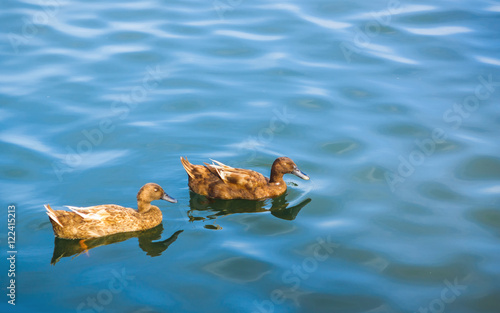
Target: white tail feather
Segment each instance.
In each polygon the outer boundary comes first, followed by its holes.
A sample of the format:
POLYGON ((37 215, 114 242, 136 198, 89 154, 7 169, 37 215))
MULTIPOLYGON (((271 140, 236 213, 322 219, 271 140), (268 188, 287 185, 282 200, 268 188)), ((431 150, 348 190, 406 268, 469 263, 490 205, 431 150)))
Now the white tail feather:
POLYGON ((109 214, 106 210, 106 209, 101 208, 98 206, 87 207, 83 207, 65 206, 69 209, 76 214, 80 216, 85 219, 101 220, 109 216, 109 214))
POLYGON ((81 210, 86 208, 81 207, 69 206, 64 206, 71 210, 81 210))
POLYGON ((227 175, 225 171, 228 170, 233 169, 233 168, 224 164, 223 163, 213 159, 209 159, 212 161, 212 164, 209 164, 205 163, 207 166, 215 170, 223 182, 227 183, 226 177, 227 175))
POLYGON ((215 165, 213 165, 211 166, 215 169, 219 176, 222 180, 224 182, 226 182, 226 179, 225 174, 223 168, 220 167, 215 165))
POLYGON ((66 206, 67 207, 73 212, 85 219, 86 217, 87 219, 89 214, 85 214, 78 211, 76 207, 66 206))
POLYGON ((223 163, 213 159, 210 159, 211 161, 217 163, 220 167, 227 168, 231 168, 231 167, 224 164, 223 163))
POLYGON ((48 205, 44 205, 45 209, 46 207, 47 212, 46 212, 50 219, 51 219, 55 222, 62 227, 64 227, 60 222, 54 212, 48 205))

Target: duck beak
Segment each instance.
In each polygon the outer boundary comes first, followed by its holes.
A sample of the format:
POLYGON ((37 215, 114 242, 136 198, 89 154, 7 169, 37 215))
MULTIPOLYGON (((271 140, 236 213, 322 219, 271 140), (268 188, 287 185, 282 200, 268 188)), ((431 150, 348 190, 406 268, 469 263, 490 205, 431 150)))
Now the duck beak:
POLYGON ((300 169, 296 168, 291 172, 291 173, 302 179, 307 180, 309 180, 310 179, 308 175, 301 171, 300 169))
POLYGON ((168 194, 164 193, 161 199, 164 200, 165 200, 172 203, 177 203, 177 200, 169 196, 168 194))

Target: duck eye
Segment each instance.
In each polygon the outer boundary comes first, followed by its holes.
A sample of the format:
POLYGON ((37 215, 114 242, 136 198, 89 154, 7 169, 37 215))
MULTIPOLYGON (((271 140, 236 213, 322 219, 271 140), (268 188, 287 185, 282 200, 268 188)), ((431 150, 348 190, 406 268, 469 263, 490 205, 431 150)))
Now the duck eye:
POLYGON ((159 191, 158 190, 158 188, 155 188, 155 192, 159 191))

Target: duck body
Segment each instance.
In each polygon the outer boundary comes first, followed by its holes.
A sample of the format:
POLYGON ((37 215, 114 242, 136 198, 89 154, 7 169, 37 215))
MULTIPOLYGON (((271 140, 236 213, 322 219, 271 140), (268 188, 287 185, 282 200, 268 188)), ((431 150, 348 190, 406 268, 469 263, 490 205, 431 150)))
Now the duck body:
POLYGON ((77 207, 67 206, 72 211, 54 210, 48 205, 45 206, 56 237, 67 239, 84 239, 95 238, 123 232, 138 231, 149 229, 154 227, 160 224, 162 220, 162 212, 158 207, 151 205, 151 201, 162 199, 171 202, 177 202, 176 200, 167 195, 159 185, 152 183, 148 183, 141 188, 137 196, 138 204, 138 210, 136 210, 112 204, 100 205, 88 207, 77 207))
POLYGON ((84 239, 95 238, 123 232, 138 231, 153 228, 162 222, 162 214, 160 209, 153 205, 148 212, 140 213, 133 209, 111 204, 88 207, 75 207, 67 206, 72 211, 56 210, 52 210, 49 205, 45 207, 48 211, 55 235, 60 238, 71 239, 84 239), (52 218, 52 214, 56 216, 57 220, 52 218))
POLYGON ((185 169, 188 175, 188 184, 190 189, 194 192, 198 194, 217 199, 237 199, 258 200, 277 197, 286 191, 287 186, 282 176, 287 173, 292 173, 304 179, 309 180, 308 176, 299 170, 293 161, 286 157, 281 157, 275 160, 271 169, 271 174, 269 179, 260 173, 250 170, 230 167, 220 162, 213 160, 213 164, 197 165, 193 165, 185 158, 181 157, 181 162, 185 169))

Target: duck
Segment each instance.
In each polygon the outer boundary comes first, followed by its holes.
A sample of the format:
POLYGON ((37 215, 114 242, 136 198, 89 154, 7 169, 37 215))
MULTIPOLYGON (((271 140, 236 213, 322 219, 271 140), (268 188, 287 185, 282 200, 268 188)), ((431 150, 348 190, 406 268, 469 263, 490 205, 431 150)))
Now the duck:
POLYGON ((290 173, 295 175, 304 180, 310 180, 309 176, 300 170, 294 162, 289 157, 279 157, 273 163, 271 169, 270 177, 268 178, 258 172, 251 170, 231 167, 212 159, 212 164, 204 163, 204 165, 194 165, 189 162, 187 158, 181 157, 180 159, 183 166, 188 175, 188 184, 191 191, 209 198, 230 200, 234 199, 261 200, 276 197, 286 192, 287 187, 282 175, 290 173))
POLYGON ((162 215, 161 210, 156 206, 150 204, 155 200, 165 200, 172 203, 177 203, 177 200, 171 197, 156 183, 146 183, 139 191, 137 195, 138 208, 137 210, 112 204, 99 205, 88 207, 81 207, 65 206, 71 211, 59 210, 53 210, 49 204, 45 205, 46 212, 52 225, 53 230, 56 237, 66 239, 80 239, 82 240, 106 236, 118 233, 144 230, 152 228, 158 225, 162 222, 162 215))

